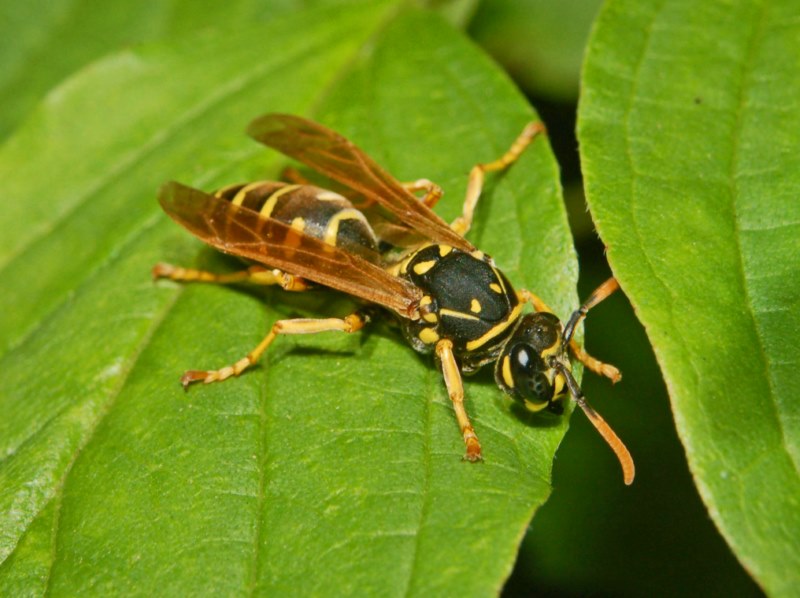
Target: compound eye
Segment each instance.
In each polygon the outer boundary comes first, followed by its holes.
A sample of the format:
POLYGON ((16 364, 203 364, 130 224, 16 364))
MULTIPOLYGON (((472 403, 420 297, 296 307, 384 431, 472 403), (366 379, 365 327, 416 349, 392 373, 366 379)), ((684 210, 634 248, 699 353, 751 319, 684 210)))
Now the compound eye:
POLYGON ((524 401, 544 406, 553 398, 553 387, 546 374, 546 367, 540 356, 530 347, 526 345, 518 345, 510 351, 511 373, 514 383, 514 389, 524 401))

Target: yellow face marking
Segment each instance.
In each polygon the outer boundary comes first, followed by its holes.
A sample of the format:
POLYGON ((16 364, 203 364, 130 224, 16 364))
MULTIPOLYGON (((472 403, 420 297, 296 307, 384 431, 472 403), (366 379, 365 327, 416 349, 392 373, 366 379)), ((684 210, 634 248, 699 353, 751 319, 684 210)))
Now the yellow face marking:
POLYGON ((291 228, 300 232, 304 231, 305 225, 305 220, 301 217, 297 217, 292 220, 291 228))
POLYGON ((440 257, 444 257, 452 251, 453 247, 448 245, 439 245, 439 253, 440 257))
POLYGON ((326 227, 323 240, 327 244, 335 246, 338 235, 339 227, 342 220, 359 220, 368 226, 365 216, 359 211, 354 208, 350 208, 346 209, 343 209, 336 213, 329 221, 326 227))
POLYGON ((535 403, 531 401, 526 399, 524 402, 526 408, 530 411, 534 412, 538 412, 542 410, 547 407, 548 403, 546 402, 539 403, 535 403))
POLYGON ((343 196, 335 192, 328 190, 321 190, 315 195, 316 199, 323 201, 348 201, 343 196))
POLYGON ((428 261, 420 262, 414 265, 413 269, 415 273, 419 275, 423 275, 436 265, 436 260, 430 260, 428 261))
POLYGON ((482 307, 478 300, 476 299, 472 299, 470 306, 470 311, 474 313, 480 313, 482 307))
POLYGON ((437 332, 431 328, 424 328, 419 332, 418 336, 423 343, 428 344, 434 344, 439 340, 439 336, 437 332))
POLYGON ((301 185, 296 184, 294 185, 288 185, 274 192, 268 199, 262 207, 259 213, 261 217, 270 217, 273 210, 277 202, 280 197, 301 187, 301 185))
POLYGON ((499 323, 489 330, 482 336, 465 344, 467 351, 472 351, 480 347, 489 341, 495 338, 503 332, 510 326, 518 320, 523 305, 520 303, 511 311, 506 319, 499 323))
POLYGON ((493 291, 499 294, 502 294, 503 290, 501 286, 499 284, 495 283, 490 283, 489 288, 493 291))
POLYGON ((565 384, 565 380, 563 375, 558 374, 554 381, 554 397, 559 397, 564 390, 565 384))
POLYGON ((510 361, 510 357, 507 355, 503 357, 501 369, 501 373, 504 381, 506 385, 510 388, 514 388, 514 382, 511 374, 510 361))
POLYGON ((545 348, 541 353, 542 358, 546 358, 555 354, 561 349, 561 335, 560 332, 552 346, 545 348))
POLYGON ((465 313, 449 309, 443 308, 439 310, 439 314, 443 316, 448 316, 456 318, 472 320, 479 320, 479 318, 470 314, 465 313))

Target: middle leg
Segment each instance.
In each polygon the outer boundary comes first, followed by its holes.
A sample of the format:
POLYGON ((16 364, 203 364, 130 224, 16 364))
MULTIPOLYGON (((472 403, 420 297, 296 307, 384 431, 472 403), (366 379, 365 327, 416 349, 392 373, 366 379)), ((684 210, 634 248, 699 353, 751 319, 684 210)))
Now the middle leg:
POLYGON ((255 364, 262 355, 279 335, 294 334, 312 334, 330 331, 340 331, 348 333, 353 333, 363 328, 365 324, 369 322, 369 316, 360 310, 343 318, 301 319, 280 320, 274 323, 270 331, 259 344, 259 345, 244 357, 233 364, 217 370, 202 371, 198 370, 190 370, 184 373, 181 379, 181 383, 185 388, 194 382, 210 383, 224 380, 232 376, 238 376, 247 368, 255 364))

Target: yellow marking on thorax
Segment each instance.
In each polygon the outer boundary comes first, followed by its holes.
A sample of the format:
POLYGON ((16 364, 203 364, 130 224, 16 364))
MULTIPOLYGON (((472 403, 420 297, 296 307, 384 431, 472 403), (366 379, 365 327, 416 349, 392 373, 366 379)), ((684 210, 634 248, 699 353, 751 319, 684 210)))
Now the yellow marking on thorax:
POLYGON ((439 253, 440 257, 444 257, 450 253, 453 249, 453 247, 448 245, 439 245, 439 253))
POLYGON ((423 328, 418 334, 419 339, 426 344, 433 344, 437 342, 440 338, 437 332, 432 328, 423 328))
POLYGON ((292 185, 288 185, 276 191, 270 196, 262 207, 259 213, 263 218, 271 217, 271 214, 274 209, 277 202, 280 197, 301 187, 303 185, 296 184, 292 185))
POLYGON ((298 216, 293 219, 291 223, 291 228, 300 232, 303 232, 305 227, 306 222, 304 218, 298 216))
POLYGON ((437 262, 436 260, 427 260, 429 261, 420 262, 414 265, 413 268, 414 272, 419 275, 423 275, 435 266, 437 262))
POLYGON ((448 316, 456 318, 478 321, 479 317, 459 311, 443 308, 439 310, 439 314, 443 316, 448 316))
POLYGON ((480 313, 482 309, 482 307, 478 300, 473 298, 470 305, 470 310, 474 313, 480 313))
POLYGON ((520 314, 522 309, 522 304, 517 304, 513 309, 506 319, 496 325, 479 338, 465 344, 468 351, 472 351, 480 347, 489 341, 498 336, 518 320, 520 314))
POLYGON ((338 234, 340 224, 342 220, 358 220, 369 226, 365 216, 358 210, 354 208, 347 208, 339 211, 330 219, 326 227, 323 241, 328 244, 335 246, 338 234))
POLYGON ((490 283, 489 288, 493 291, 499 294, 503 294, 503 289, 499 284, 495 283, 490 283))

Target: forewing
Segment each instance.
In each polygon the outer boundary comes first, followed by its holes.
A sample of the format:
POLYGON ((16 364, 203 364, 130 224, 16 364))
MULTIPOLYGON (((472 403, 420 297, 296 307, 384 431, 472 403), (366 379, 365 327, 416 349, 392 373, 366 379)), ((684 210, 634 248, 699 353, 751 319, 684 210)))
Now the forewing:
POLYGON ((337 133, 316 123, 297 116, 281 114, 268 114, 254 120, 248 128, 248 134, 256 140, 293 158, 336 181, 349 187, 379 204, 416 232, 433 241, 453 246, 466 251, 474 250, 473 245, 456 233, 445 222, 353 143, 337 133))
POLYGON ((421 293, 412 283, 391 275, 380 267, 336 247, 304 234, 274 219, 261 217, 257 212, 176 182, 169 182, 160 189, 159 202, 169 216, 203 241, 223 252, 252 260, 388 308, 407 318, 419 317, 416 310, 421 293))

